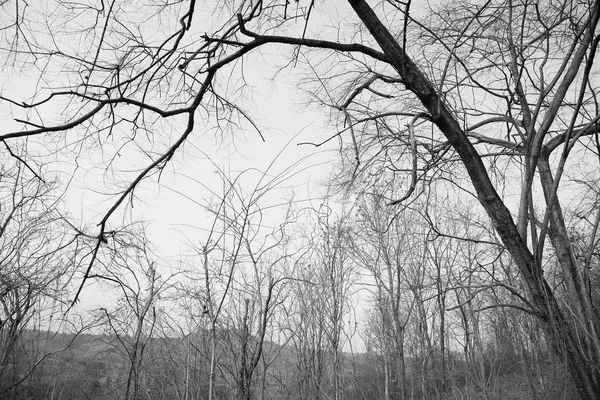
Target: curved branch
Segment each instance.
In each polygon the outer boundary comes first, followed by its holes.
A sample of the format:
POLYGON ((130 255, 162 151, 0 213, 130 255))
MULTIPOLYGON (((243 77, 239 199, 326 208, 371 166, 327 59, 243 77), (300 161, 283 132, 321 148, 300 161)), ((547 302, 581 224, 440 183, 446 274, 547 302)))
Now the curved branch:
POLYGON ((412 118, 408 125, 409 137, 411 147, 412 159, 412 163, 411 182, 410 186, 405 194, 400 198, 387 204, 392 206, 399 204, 410 197, 414 191, 416 187, 417 182, 417 178, 418 158, 416 142, 414 132, 414 124, 418 118, 423 118, 431 121, 431 116, 426 113, 419 113, 412 118))
MULTIPOLYGON (((242 55, 255 48, 264 44, 271 43, 277 43, 295 45, 314 48, 330 49, 342 52, 356 52, 364 54, 383 62, 388 63, 392 62, 384 53, 377 51, 370 47, 355 43, 347 44, 322 40, 313 39, 297 38, 278 36, 260 35, 250 31, 246 27, 241 14, 238 14, 238 23, 240 28, 240 32, 247 36, 255 39, 251 42, 246 44, 244 48, 223 60, 223 65, 233 60, 238 58, 242 55)), ((219 62, 210 68, 218 68, 219 62)))
POLYGON ((188 122, 187 127, 178 140, 161 156, 144 169, 123 192, 104 216, 98 225, 100 226, 100 231, 92 257, 76 294, 72 302, 72 305, 76 303, 81 292, 88 278, 92 268, 96 260, 98 251, 102 243, 106 243, 105 232, 107 221, 111 216, 124 201, 135 189, 140 182, 153 170, 161 165, 166 163, 172 158, 176 151, 186 140, 194 128, 194 112, 199 105, 210 85, 216 72, 210 72, 205 79, 202 87, 195 97, 194 101, 190 107, 188 122))

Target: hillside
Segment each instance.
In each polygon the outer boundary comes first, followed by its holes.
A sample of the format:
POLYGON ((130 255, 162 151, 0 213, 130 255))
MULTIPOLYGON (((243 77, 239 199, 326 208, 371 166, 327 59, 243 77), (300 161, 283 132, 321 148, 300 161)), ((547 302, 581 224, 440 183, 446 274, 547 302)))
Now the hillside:
MULTIPOLYGON (((128 356, 119 345, 105 336, 85 334, 77 336, 28 330, 24 335, 22 347, 32 349, 27 355, 9 365, 10 374, 4 376, 2 399, 18 400, 25 399, 58 399, 65 400, 86 399, 103 400, 123 398, 129 371, 128 356), (24 378, 34 359, 46 353, 45 358, 22 383, 6 391, 10 384, 24 378)), ((426 380, 409 371, 421 360, 415 359, 406 360, 408 376, 412 380, 410 398, 456 398, 460 394, 474 398, 530 399, 532 393, 566 399, 571 389, 566 382, 561 367, 550 360, 544 363, 544 370, 526 371, 523 360, 498 360, 497 365, 483 364, 487 387, 477 381, 477 371, 469 370, 468 366, 457 358, 445 382, 438 381, 437 389, 424 392, 417 384, 426 380)), ((201 346, 207 345, 206 335, 198 334, 185 338, 158 338, 148 341, 139 371, 140 398, 153 399, 204 399, 207 392, 208 370, 208 355, 201 346)), ((258 399, 310 399, 318 386, 323 394, 330 390, 335 380, 324 361, 331 359, 329 354, 266 342, 262 359, 254 373, 251 397, 258 399)), ((356 354, 342 353, 340 361, 343 373, 339 378, 346 399, 384 399, 383 361, 380 357, 362 353, 356 354)), ((217 352, 217 372, 215 392, 217 399, 237 399, 236 376, 240 364, 239 355, 226 346, 227 333, 222 332, 217 352)), ((397 398, 397 394, 391 393, 389 398, 397 398)))

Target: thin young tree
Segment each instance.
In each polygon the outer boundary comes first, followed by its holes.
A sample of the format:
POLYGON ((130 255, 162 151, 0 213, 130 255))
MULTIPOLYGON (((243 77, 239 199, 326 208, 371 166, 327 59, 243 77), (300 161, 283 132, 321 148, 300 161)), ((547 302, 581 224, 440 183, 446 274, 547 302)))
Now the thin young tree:
POLYGON ((138 398, 142 392, 151 393, 153 387, 146 377, 145 367, 148 363, 147 351, 155 337, 154 333, 156 325, 160 323, 161 316, 160 305, 161 297, 165 296, 170 284, 168 279, 164 279, 160 274, 153 255, 147 243, 140 246, 136 242, 135 238, 118 235, 112 238, 116 242, 122 242, 124 247, 114 253, 106 265, 107 269, 101 274, 95 274, 90 276, 114 287, 120 294, 117 298, 116 306, 110 309, 101 308, 97 311, 105 326, 105 331, 113 346, 120 350, 125 357, 124 385, 123 398, 126 400, 138 398))
POLYGON ((273 360, 267 361, 265 353, 268 338, 273 334, 272 321, 282 303, 281 292, 287 281, 286 267, 297 251, 291 250, 289 230, 295 219, 289 202, 269 204, 273 194, 295 173, 297 165, 293 165, 271 176, 274 161, 264 173, 246 169, 232 177, 220 170, 221 193, 213 192, 215 197, 202 207, 213 218, 209 228, 195 249, 201 266, 189 274, 195 277, 187 291, 194 298, 198 309, 192 311, 201 319, 195 322, 193 329, 201 333, 203 321, 207 323, 210 348, 206 356, 209 360, 208 399, 214 398, 217 385, 217 372, 227 382, 225 386, 240 399, 254 398, 254 388, 260 382, 262 395, 266 392, 266 377, 273 360))
POLYGON ((386 399, 404 399, 408 392, 407 387, 405 341, 407 323, 413 312, 414 303, 409 292, 410 283, 405 269, 419 266, 411 266, 408 261, 419 247, 419 236, 415 232, 416 221, 410 218, 410 210, 400 213, 396 209, 388 207, 383 194, 375 189, 371 192, 363 194, 359 201, 356 225, 352 241, 352 253, 361 267, 367 270, 374 280, 376 308, 379 314, 378 321, 381 325, 379 331, 382 336, 380 340, 384 366, 384 394, 386 399))

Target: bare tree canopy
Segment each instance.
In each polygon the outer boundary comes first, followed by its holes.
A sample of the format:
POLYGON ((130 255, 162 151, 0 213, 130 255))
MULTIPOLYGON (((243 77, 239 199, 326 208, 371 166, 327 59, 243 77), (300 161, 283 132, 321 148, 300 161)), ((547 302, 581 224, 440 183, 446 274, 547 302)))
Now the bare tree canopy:
MULTIPOLYGON (((477 199, 511 261, 512 272, 524 283, 524 293, 511 289, 523 310, 534 316, 567 369, 582 399, 600 398, 600 318, 594 286, 597 279, 598 177, 600 154, 599 72, 596 60, 598 54, 600 6, 599 0, 519 1, 512 0, 416 2, 351 0, 325 3, 310 1, 175 1, 171 2, 102 0, 90 4, 48 0, 35 5, 17 0, 0 2, 0 58, 5 76, 0 94, 2 124, 0 138, 6 153, 38 180, 50 179, 44 166, 52 162, 69 177, 81 166, 101 171, 105 185, 111 189, 111 204, 96 221, 95 246, 86 262, 85 280, 94 269, 97 256, 112 237, 111 219, 126 207, 144 181, 160 182, 161 173, 202 134, 224 138, 255 131, 257 142, 272 115, 256 115, 250 72, 261 68, 272 77, 284 71, 295 79, 300 108, 311 107, 329 121, 335 132, 328 139, 340 141, 340 171, 336 183, 361 196, 376 193, 387 207, 406 207, 419 199, 433 203, 446 196, 477 199)), ((298 139, 319 146, 324 143, 318 135, 298 139)), ((401 295, 390 288, 386 296, 393 300, 401 295)), ((403 323, 396 319, 395 329, 403 331, 403 323)))

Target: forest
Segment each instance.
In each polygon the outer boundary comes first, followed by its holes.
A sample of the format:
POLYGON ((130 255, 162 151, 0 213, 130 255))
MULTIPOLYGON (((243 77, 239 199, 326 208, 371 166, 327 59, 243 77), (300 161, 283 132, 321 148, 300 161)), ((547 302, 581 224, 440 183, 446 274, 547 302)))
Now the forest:
POLYGON ((335 0, 325 3, 308 0, 40 0, 0 0, 0 399, 179 399, 183 400, 319 399, 448 400, 469 399, 600 399, 600 242, 600 80, 598 62, 600 0, 335 0))

